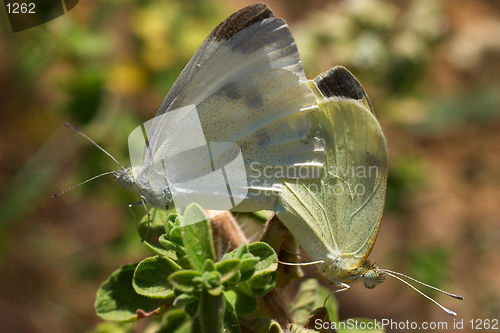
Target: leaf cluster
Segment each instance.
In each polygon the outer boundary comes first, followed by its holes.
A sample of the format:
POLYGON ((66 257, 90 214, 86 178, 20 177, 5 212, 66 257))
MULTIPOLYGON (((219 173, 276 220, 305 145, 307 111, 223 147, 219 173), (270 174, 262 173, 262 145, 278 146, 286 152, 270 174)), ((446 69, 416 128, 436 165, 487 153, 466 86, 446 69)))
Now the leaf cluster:
POLYGON ((226 254, 217 262, 216 259, 209 220, 202 208, 194 203, 186 208, 184 215, 170 214, 157 210, 151 210, 152 221, 148 224, 146 216, 140 224, 139 233, 146 237, 144 243, 157 254, 138 263, 123 266, 112 274, 102 285, 98 292, 95 305, 97 314, 105 320, 119 322, 131 322, 146 317, 156 316, 167 312, 163 329, 175 322, 183 324, 187 321, 190 331, 195 325, 203 332, 240 332, 238 317, 252 314, 257 308, 257 296, 263 296, 275 287, 277 276, 277 255, 268 244, 261 242, 243 244, 235 250, 226 254))

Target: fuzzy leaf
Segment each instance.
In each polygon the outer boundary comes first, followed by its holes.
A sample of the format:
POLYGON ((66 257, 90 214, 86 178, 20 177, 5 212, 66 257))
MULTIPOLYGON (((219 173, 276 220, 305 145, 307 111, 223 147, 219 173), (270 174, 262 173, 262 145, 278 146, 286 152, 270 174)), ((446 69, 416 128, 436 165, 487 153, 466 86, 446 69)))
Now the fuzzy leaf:
POLYGON ((223 283, 230 279, 236 274, 237 274, 240 267, 240 260, 238 259, 230 259, 223 261, 219 262, 215 265, 216 269, 221 275, 221 283, 223 283))
POLYGON ((231 304, 226 298, 225 303, 224 319, 223 324, 224 332, 229 333, 240 333, 240 324, 238 320, 238 317, 234 308, 233 304, 231 304))
POLYGON ((186 293, 179 295, 175 300, 173 304, 173 305, 179 307, 183 307, 188 304, 195 302, 198 300, 198 296, 193 294, 187 294, 186 293))
POLYGON ((200 271, 202 271, 203 266, 206 259, 210 259, 215 262, 215 252, 212 239, 212 234, 209 221, 207 215, 199 205, 193 203, 186 208, 184 215, 184 221, 186 225, 181 228, 181 234, 187 257, 193 269, 200 271))
POLYGON ((244 282, 248 281, 252 277, 255 272, 255 267, 249 270, 246 270, 246 271, 240 274, 239 282, 244 282))
POLYGON ((251 254, 256 257, 260 257, 260 260, 256 266, 256 274, 262 274, 268 272, 273 272, 277 270, 278 265, 277 261, 278 259, 276 254, 272 248, 266 243, 262 242, 254 242, 256 243, 251 243, 248 247, 251 254))
POLYGON ((259 263, 260 259, 259 257, 254 257, 250 258, 242 259, 241 262, 240 270, 241 272, 245 272, 251 269, 255 268, 256 264, 259 263))
POLYGON ((214 271, 210 272, 204 272, 202 277, 202 281, 205 288, 205 289, 209 290, 217 288, 219 288, 221 284, 221 274, 217 271, 214 271))
POLYGON ((235 310, 238 315, 246 316, 252 314, 257 308, 257 300, 255 296, 247 295, 239 290, 235 289, 232 289, 224 292, 227 301, 228 301, 233 305, 235 310))
POLYGON ((208 289, 207 290, 210 295, 215 296, 219 296, 222 292, 222 286, 218 285, 220 286, 214 288, 208 289))
POLYGON ((234 255, 235 258, 241 259, 244 254, 248 254, 249 252, 248 244, 244 243, 238 247, 235 252, 234 255))
POLYGON ((175 213, 172 213, 167 216, 165 227, 165 232, 169 237, 171 233, 173 228, 179 227, 183 224, 181 222, 182 216, 179 215, 175 213))
POLYGON ((182 269, 181 267, 171 260, 162 256, 156 256, 154 257, 147 258, 139 263, 135 271, 133 281, 133 287, 138 294, 154 298, 163 298, 172 299, 174 296, 173 288, 168 279, 171 274, 182 269))
POLYGON ((277 278, 277 272, 272 272, 268 275, 263 275, 257 278, 252 278, 248 283, 249 287, 251 288, 252 294, 252 295, 257 296, 263 296, 275 287, 277 278))
POLYGON ((176 243, 168 239, 166 234, 164 234, 159 237, 159 241, 162 246, 168 251, 173 251, 177 256, 175 257, 181 257, 185 255, 186 254, 185 249, 183 246, 176 243))
POLYGON ((180 328, 188 324, 189 317, 188 317, 183 309, 177 309, 173 308, 175 309, 171 309, 165 314, 162 327, 155 333, 169 333, 176 332, 174 333, 187 332, 191 332, 191 330, 182 331, 180 328))
POLYGON ((277 276, 276 270, 278 266, 277 263, 277 256, 273 249, 266 243, 260 242, 256 242, 249 245, 249 251, 253 256, 261 258, 260 260, 255 266, 255 272, 252 277, 247 283, 252 290, 252 294, 255 296, 262 296, 274 287, 276 282, 277 276))
POLYGON ((189 317, 194 318, 197 316, 198 316, 199 310, 199 305, 200 301, 198 297, 195 302, 189 303, 184 306, 184 309, 186 313, 189 317))
POLYGON ((244 293, 248 295, 252 295, 252 290, 249 285, 245 282, 237 284, 237 288, 239 289, 244 293))
POLYGON ((216 267, 214 263, 211 259, 206 259, 203 266, 202 272, 208 272, 215 271, 215 267, 216 267))
POLYGON ((133 321, 137 320, 137 310, 142 310, 149 313, 167 302, 168 300, 161 300, 144 297, 136 293, 132 285, 132 280, 137 264, 129 264, 122 267, 113 273, 101 286, 97 293, 95 307, 97 315, 105 320, 112 321, 133 321))
MULTIPOLYGON (((177 226, 173 228, 169 234, 169 239, 173 242, 182 245, 183 243, 181 233, 181 227, 179 226, 177 226)), ((179 218, 176 219, 179 220, 179 218)))
POLYGON ((197 271, 191 270, 182 270, 171 274, 168 278, 174 288, 182 292, 187 293, 192 292, 196 290, 199 283, 195 282, 197 277, 201 279, 202 273, 197 271))

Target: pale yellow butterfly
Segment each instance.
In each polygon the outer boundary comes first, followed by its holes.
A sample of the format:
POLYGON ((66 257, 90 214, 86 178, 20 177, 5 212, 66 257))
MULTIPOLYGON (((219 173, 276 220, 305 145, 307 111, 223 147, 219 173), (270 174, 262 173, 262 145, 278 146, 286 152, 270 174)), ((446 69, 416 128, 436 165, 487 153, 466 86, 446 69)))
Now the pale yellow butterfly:
POLYGON ((455 312, 445 308, 400 278, 404 277, 459 299, 464 297, 445 292, 400 273, 380 268, 367 260, 378 234, 385 198, 388 164, 386 141, 379 124, 375 117, 371 103, 363 88, 354 76, 345 67, 336 67, 310 81, 310 86, 316 96, 321 111, 313 116, 313 134, 324 140, 326 156, 323 170, 320 179, 284 179, 282 191, 276 211, 278 216, 317 265, 320 274, 341 287, 338 291, 349 289, 349 283, 362 281, 366 287, 371 289, 384 280, 386 275, 399 279, 438 305, 449 314, 455 316, 455 312))

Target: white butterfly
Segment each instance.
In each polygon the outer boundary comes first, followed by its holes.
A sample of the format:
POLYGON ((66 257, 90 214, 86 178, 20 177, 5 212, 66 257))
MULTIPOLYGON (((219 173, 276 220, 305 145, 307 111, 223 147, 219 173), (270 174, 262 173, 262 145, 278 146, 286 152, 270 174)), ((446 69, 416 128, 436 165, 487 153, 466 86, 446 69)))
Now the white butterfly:
MULTIPOLYGON (((230 209, 240 211, 274 210, 281 188, 282 177, 303 178, 317 178, 323 165, 324 153, 322 142, 310 134, 312 113, 319 111, 314 94, 308 86, 295 42, 287 25, 281 18, 275 18, 271 10, 263 3, 246 7, 232 15, 214 29, 197 51, 179 76, 161 105, 155 118, 146 124, 144 129, 148 134, 142 141, 147 147, 137 159, 137 144, 130 142, 132 167, 116 172, 115 176, 121 186, 134 189, 147 203, 159 208, 168 209, 174 201, 176 209, 195 201, 207 209, 230 209)), ((138 142, 143 129, 138 129, 132 141, 138 142)))

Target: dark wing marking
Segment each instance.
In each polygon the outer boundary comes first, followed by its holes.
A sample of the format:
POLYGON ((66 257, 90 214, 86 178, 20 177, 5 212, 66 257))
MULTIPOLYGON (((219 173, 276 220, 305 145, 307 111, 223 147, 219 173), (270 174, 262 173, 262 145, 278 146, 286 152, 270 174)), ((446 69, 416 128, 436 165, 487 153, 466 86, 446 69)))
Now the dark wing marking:
POLYGON ((316 85, 325 97, 337 97, 351 99, 360 101, 365 97, 371 113, 374 113, 372 104, 368 96, 362 86, 352 73, 351 73, 345 68, 341 66, 336 66, 328 71, 319 75, 314 81, 316 85))
POLYGON ((218 42, 230 39, 233 36, 240 31, 258 22, 268 18, 274 17, 274 13, 272 11, 266 4, 258 3, 246 7, 233 14, 215 28, 209 36, 208 38, 216 40, 218 42))

